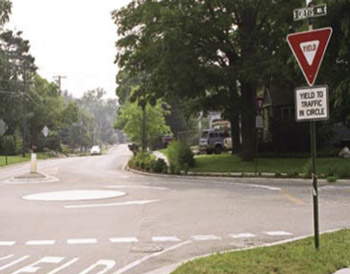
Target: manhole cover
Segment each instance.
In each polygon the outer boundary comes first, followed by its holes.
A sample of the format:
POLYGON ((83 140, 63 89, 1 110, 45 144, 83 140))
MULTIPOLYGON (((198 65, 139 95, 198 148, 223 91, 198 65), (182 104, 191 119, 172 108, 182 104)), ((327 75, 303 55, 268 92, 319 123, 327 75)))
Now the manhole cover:
POLYGON ((164 249, 162 247, 150 244, 145 244, 143 245, 138 245, 134 246, 131 250, 132 252, 149 253, 153 253, 160 252, 164 249))
POLYGON ((42 201, 73 201, 92 200, 112 198, 120 197, 126 195, 126 192, 117 191, 95 190, 72 190, 70 191, 63 191, 55 192, 41 193, 33 194, 24 196, 23 199, 27 200, 42 201))

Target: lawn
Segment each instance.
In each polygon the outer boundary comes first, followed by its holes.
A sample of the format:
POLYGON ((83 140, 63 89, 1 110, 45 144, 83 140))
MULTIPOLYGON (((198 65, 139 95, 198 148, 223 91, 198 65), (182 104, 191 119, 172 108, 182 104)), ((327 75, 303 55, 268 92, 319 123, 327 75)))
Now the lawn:
MULTIPOLYGON (((191 168, 190 171, 197 172, 222 172, 226 173, 233 172, 255 172, 255 161, 251 162, 244 162, 236 155, 232 155, 225 153, 227 154, 215 155, 202 155, 196 156, 196 163, 195 167, 191 168)), ((257 158, 257 172, 285 173, 289 175, 306 173, 310 171, 311 165, 310 159, 304 158, 257 158)), ((317 158, 316 167, 317 173, 327 176, 338 175, 339 178, 350 178, 350 160, 341 158, 317 158)))
MULTIPOLYGON (((29 161, 31 156, 30 154, 26 154, 26 157, 22 157, 21 155, 11 156, 9 156, 7 157, 8 165, 20 163, 29 161)), ((0 167, 6 165, 6 160, 4 155, 0 155, 0 167)), ((37 156, 38 159, 48 159, 49 157, 49 156, 43 153, 38 153, 37 156)))
POLYGON ((270 247, 259 248, 248 250, 214 255, 204 258, 199 259, 186 263, 173 272, 175 274, 185 274, 189 273, 193 274, 200 273, 220 274, 227 273, 247 274, 258 273, 272 273, 295 274, 328 274, 350 266, 350 254, 349 250, 350 244, 350 230, 343 230, 337 232, 321 235, 320 240, 320 251, 314 250, 314 238, 312 237, 291 243, 270 247))

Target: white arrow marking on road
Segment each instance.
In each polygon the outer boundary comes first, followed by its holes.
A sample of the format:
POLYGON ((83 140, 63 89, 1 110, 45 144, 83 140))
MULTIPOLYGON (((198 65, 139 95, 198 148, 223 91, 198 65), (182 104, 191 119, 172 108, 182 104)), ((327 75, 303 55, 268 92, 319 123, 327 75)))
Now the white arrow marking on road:
POLYGON ((81 205, 75 205, 65 206, 63 207, 67 209, 82 208, 88 208, 107 207, 119 206, 138 205, 143 205, 160 201, 161 200, 140 200, 138 201, 130 201, 118 203, 100 204, 81 205))

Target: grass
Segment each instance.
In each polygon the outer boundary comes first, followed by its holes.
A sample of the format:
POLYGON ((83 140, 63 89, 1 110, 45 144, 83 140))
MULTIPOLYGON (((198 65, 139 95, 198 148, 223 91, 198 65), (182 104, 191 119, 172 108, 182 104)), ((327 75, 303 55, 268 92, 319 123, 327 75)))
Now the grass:
MULTIPOLYGON (((22 157, 21 155, 11 156, 9 156, 7 157, 8 165, 10 165, 25 162, 30 161, 31 154, 26 154, 26 157, 22 157)), ((37 159, 46 159, 50 158, 49 156, 43 153, 38 153, 37 155, 37 159)), ((4 155, 0 155, 0 167, 6 165, 6 160, 4 155)))
POLYGON ((312 237, 291 243, 270 247, 259 248, 236 252, 229 252, 222 254, 218 254, 188 262, 181 266, 172 273, 177 274, 185 274, 189 273, 193 274, 200 273, 220 274, 227 273, 237 274, 268 273, 299 274, 328 274, 350 266, 350 254, 349 250, 350 242, 350 230, 343 230, 337 232, 321 235, 320 240, 320 251, 314 250, 314 238, 312 237))
MULTIPOLYGON (((255 162, 244 162, 236 155, 232 155, 225 153, 227 154, 215 155, 200 155, 196 157, 196 166, 189 171, 200 172, 254 172, 255 170, 255 162)), ((310 160, 303 158, 257 158, 257 168, 258 172, 284 173, 292 175, 304 173, 310 168, 310 160)), ((332 173, 336 173, 337 171, 350 170, 350 162, 348 159, 336 158, 317 158, 316 167, 317 173, 326 175, 332 173)), ((349 177, 346 173, 344 177, 349 177)))

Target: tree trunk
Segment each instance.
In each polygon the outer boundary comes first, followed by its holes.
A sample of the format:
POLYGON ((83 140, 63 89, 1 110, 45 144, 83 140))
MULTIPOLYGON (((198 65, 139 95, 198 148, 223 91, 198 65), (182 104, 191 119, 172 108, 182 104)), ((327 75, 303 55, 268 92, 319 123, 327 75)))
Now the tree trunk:
POLYGON ((241 83, 242 95, 241 99, 242 101, 242 142, 242 161, 251 161, 254 159, 255 149, 256 130, 255 129, 255 92, 256 92, 252 85, 248 83, 241 83))
POLYGON ((142 104, 142 151, 143 153, 147 151, 147 140, 146 123, 146 104, 142 104))
POLYGON ((231 128, 232 150, 232 154, 236 154, 237 153, 241 150, 240 135, 240 128, 239 117, 238 113, 233 113, 230 118, 231 128))

